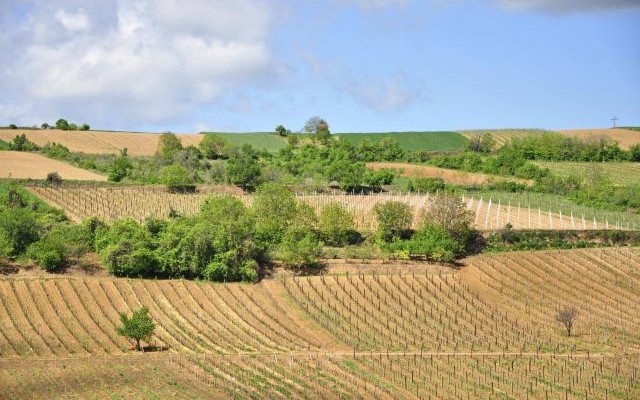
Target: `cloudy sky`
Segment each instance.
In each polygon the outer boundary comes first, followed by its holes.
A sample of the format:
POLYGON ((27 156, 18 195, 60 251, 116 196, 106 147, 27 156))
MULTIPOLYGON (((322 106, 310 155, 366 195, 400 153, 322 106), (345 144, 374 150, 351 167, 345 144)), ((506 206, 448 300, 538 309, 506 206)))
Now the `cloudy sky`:
POLYGON ((76 0, 30 1, 0 0, 0 124, 33 125, 63 117, 95 128, 185 132, 205 130, 234 131, 265 131, 281 123, 296 131, 310 116, 326 117, 335 132, 521 127, 555 128, 606 127, 614 114, 626 125, 640 125, 640 0, 131 0, 76 0))

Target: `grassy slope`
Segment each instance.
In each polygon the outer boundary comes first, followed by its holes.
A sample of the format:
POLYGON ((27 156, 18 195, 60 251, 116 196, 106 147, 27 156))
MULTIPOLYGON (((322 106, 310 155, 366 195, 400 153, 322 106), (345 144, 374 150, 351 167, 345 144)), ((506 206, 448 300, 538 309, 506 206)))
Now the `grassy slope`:
POLYGON ((221 133, 215 132, 216 135, 236 146, 241 146, 244 144, 250 144, 255 148, 261 150, 266 150, 272 152, 277 151, 287 145, 286 139, 274 133, 262 133, 258 132, 252 133, 221 133))
POLYGON ((0 150, 9 150, 10 147, 8 143, 0 139, 0 150))
POLYGON ((372 142, 378 142, 387 137, 392 138, 399 142, 401 148, 412 150, 423 150, 440 151, 459 150, 464 148, 468 140, 459 133, 455 132, 389 132, 387 133, 341 133, 337 135, 341 140, 347 140, 357 145, 365 140, 372 142))

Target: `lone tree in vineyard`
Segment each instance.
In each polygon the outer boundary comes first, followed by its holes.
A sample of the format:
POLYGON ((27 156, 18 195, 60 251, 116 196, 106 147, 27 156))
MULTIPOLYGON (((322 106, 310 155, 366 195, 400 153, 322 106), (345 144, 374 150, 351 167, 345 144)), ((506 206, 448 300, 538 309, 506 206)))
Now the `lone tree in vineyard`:
POLYGON ((120 313, 120 319, 123 325, 123 326, 118 329, 118 333, 128 338, 135 340, 136 344, 136 350, 141 351, 142 349, 140 345, 141 340, 144 340, 148 342, 153 333, 155 326, 155 324, 152 319, 148 314, 149 310, 145 307, 144 307, 137 311, 134 311, 131 318, 128 318, 125 313, 120 313))
POLYGON ((563 325, 567 331, 567 336, 571 336, 572 330, 578 315, 576 308, 572 307, 566 307, 559 310, 556 315, 556 320, 563 325))

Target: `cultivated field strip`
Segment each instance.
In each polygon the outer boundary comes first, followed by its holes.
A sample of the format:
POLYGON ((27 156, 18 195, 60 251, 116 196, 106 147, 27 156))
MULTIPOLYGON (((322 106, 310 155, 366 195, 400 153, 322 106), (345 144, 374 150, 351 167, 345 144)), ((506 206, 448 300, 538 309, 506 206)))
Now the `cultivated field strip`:
POLYGON ((535 324, 540 331, 539 336, 544 337, 558 332, 558 323, 553 319, 558 308, 570 306, 578 309, 579 317, 576 327, 577 345, 596 351, 609 351, 613 345, 624 349, 640 350, 640 248, 624 248, 619 249, 597 249, 570 251, 548 251, 513 253, 496 256, 485 256, 469 259, 467 266, 460 274, 461 281, 480 297, 494 299, 503 305, 503 309, 523 320, 528 320, 535 324))
POLYGON ((238 284, 218 285, 179 281, 154 281, 93 278, 53 278, 0 279, 0 352, 0 357, 29 356, 41 357, 122 354, 130 350, 133 344, 117 334, 120 312, 128 313, 142 306, 147 306, 158 325, 150 344, 159 349, 167 348, 186 353, 262 353, 299 351, 323 348, 334 341, 294 318, 295 314, 282 305, 269 304, 276 300, 267 285, 242 286, 238 284))
MULTIPOLYGON (((167 218, 172 211, 182 215, 192 215, 198 212, 202 204, 208 197, 210 193, 179 194, 153 188, 135 187, 32 186, 27 188, 34 194, 53 206, 63 209, 70 218, 77 221, 93 216, 97 216, 108 222, 127 217, 140 222, 149 217, 167 218)), ((466 195, 462 197, 469 210, 475 213, 475 223, 478 229, 490 231, 501 229, 510 222, 514 229, 571 229, 575 230, 628 229, 635 229, 640 226, 640 220, 628 219, 623 215, 616 219, 605 217, 585 218, 585 214, 566 210, 526 206, 527 201, 493 201, 491 197, 473 196, 466 195)), ((410 205, 413 209, 412 227, 416 228, 420 223, 423 211, 429 207, 431 196, 427 194, 394 194, 390 193, 366 195, 296 193, 296 199, 310 205, 317 213, 329 203, 336 202, 345 206, 353 215, 356 228, 362 231, 373 231, 377 226, 374 210, 375 205, 387 201, 398 201, 410 205)), ((252 200, 251 196, 232 193, 249 206, 252 200)))
POLYGON ((576 162, 564 161, 560 162, 542 161, 536 161, 535 164, 543 168, 548 168, 552 173, 563 177, 574 176, 583 179, 605 178, 615 185, 627 186, 640 184, 640 163, 636 162, 576 162))
POLYGON ((164 399, 168 398, 193 399, 214 398, 218 399, 231 398, 223 393, 219 393, 212 387, 205 385, 194 376, 186 374, 174 364, 170 363, 166 356, 158 357, 147 355, 139 357, 129 355, 117 357, 112 356, 104 357, 61 358, 48 360, 20 359, 0 359, 0 400, 31 399, 164 399))

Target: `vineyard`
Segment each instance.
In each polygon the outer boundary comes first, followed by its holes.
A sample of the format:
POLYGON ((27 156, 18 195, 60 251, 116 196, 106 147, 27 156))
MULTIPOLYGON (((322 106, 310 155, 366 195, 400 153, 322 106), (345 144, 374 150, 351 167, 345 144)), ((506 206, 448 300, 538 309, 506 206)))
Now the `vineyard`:
POLYGON ((534 163, 543 168, 547 168, 556 175, 565 177, 570 176, 581 177, 587 179, 593 179, 601 177, 616 185, 625 186, 638 184, 640 181, 640 163, 624 162, 591 163, 587 162, 546 162, 538 161, 534 163))
MULTIPOLYGON (((192 215, 198 212, 203 202, 211 194, 207 192, 188 194, 171 193, 161 188, 149 187, 63 186, 31 186, 28 190, 53 206, 63 209, 73 220, 78 221, 91 216, 97 216, 107 221, 112 221, 126 217, 141 221, 150 216, 165 218, 173 211, 183 215, 192 215)), ((574 229, 578 230, 603 229, 636 229, 640 224, 640 216, 626 213, 604 213, 583 207, 575 207, 570 204, 563 204, 553 208, 551 204, 544 205, 544 201, 535 202, 528 196, 518 197, 514 194, 496 194, 497 199, 490 195, 471 193, 462 196, 468 208, 475 213, 475 225, 482 230, 496 230, 501 229, 510 222, 514 229, 574 229)), ((318 213, 322 207, 332 202, 342 203, 353 215, 356 228, 362 231, 373 231, 377 227, 373 209, 376 204, 387 201, 399 201, 410 205, 413 209, 412 227, 418 226, 423 210, 429 206, 431 196, 427 194, 405 193, 388 193, 369 195, 296 193, 297 199, 308 204, 318 213)), ((239 197, 247 204, 251 204, 251 196, 229 192, 239 197)))
POLYGON ((640 397, 640 305, 640 248, 529 252, 479 256, 465 260, 463 269, 415 264, 331 264, 325 275, 302 277, 285 275, 254 285, 78 277, 0 278, 0 375, 1 398, 81 397, 110 398, 111 393, 124 398, 159 397, 199 398, 214 395, 218 398, 267 398, 496 399, 500 398, 563 399, 632 399, 640 397), (131 355, 133 343, 116 334, 119 312, 129 312, 145 305, 158 325, 145 355, 131 355), (579 315, 573 336, 567 337, 553 316, 562 306, 576 306, 579 315))

